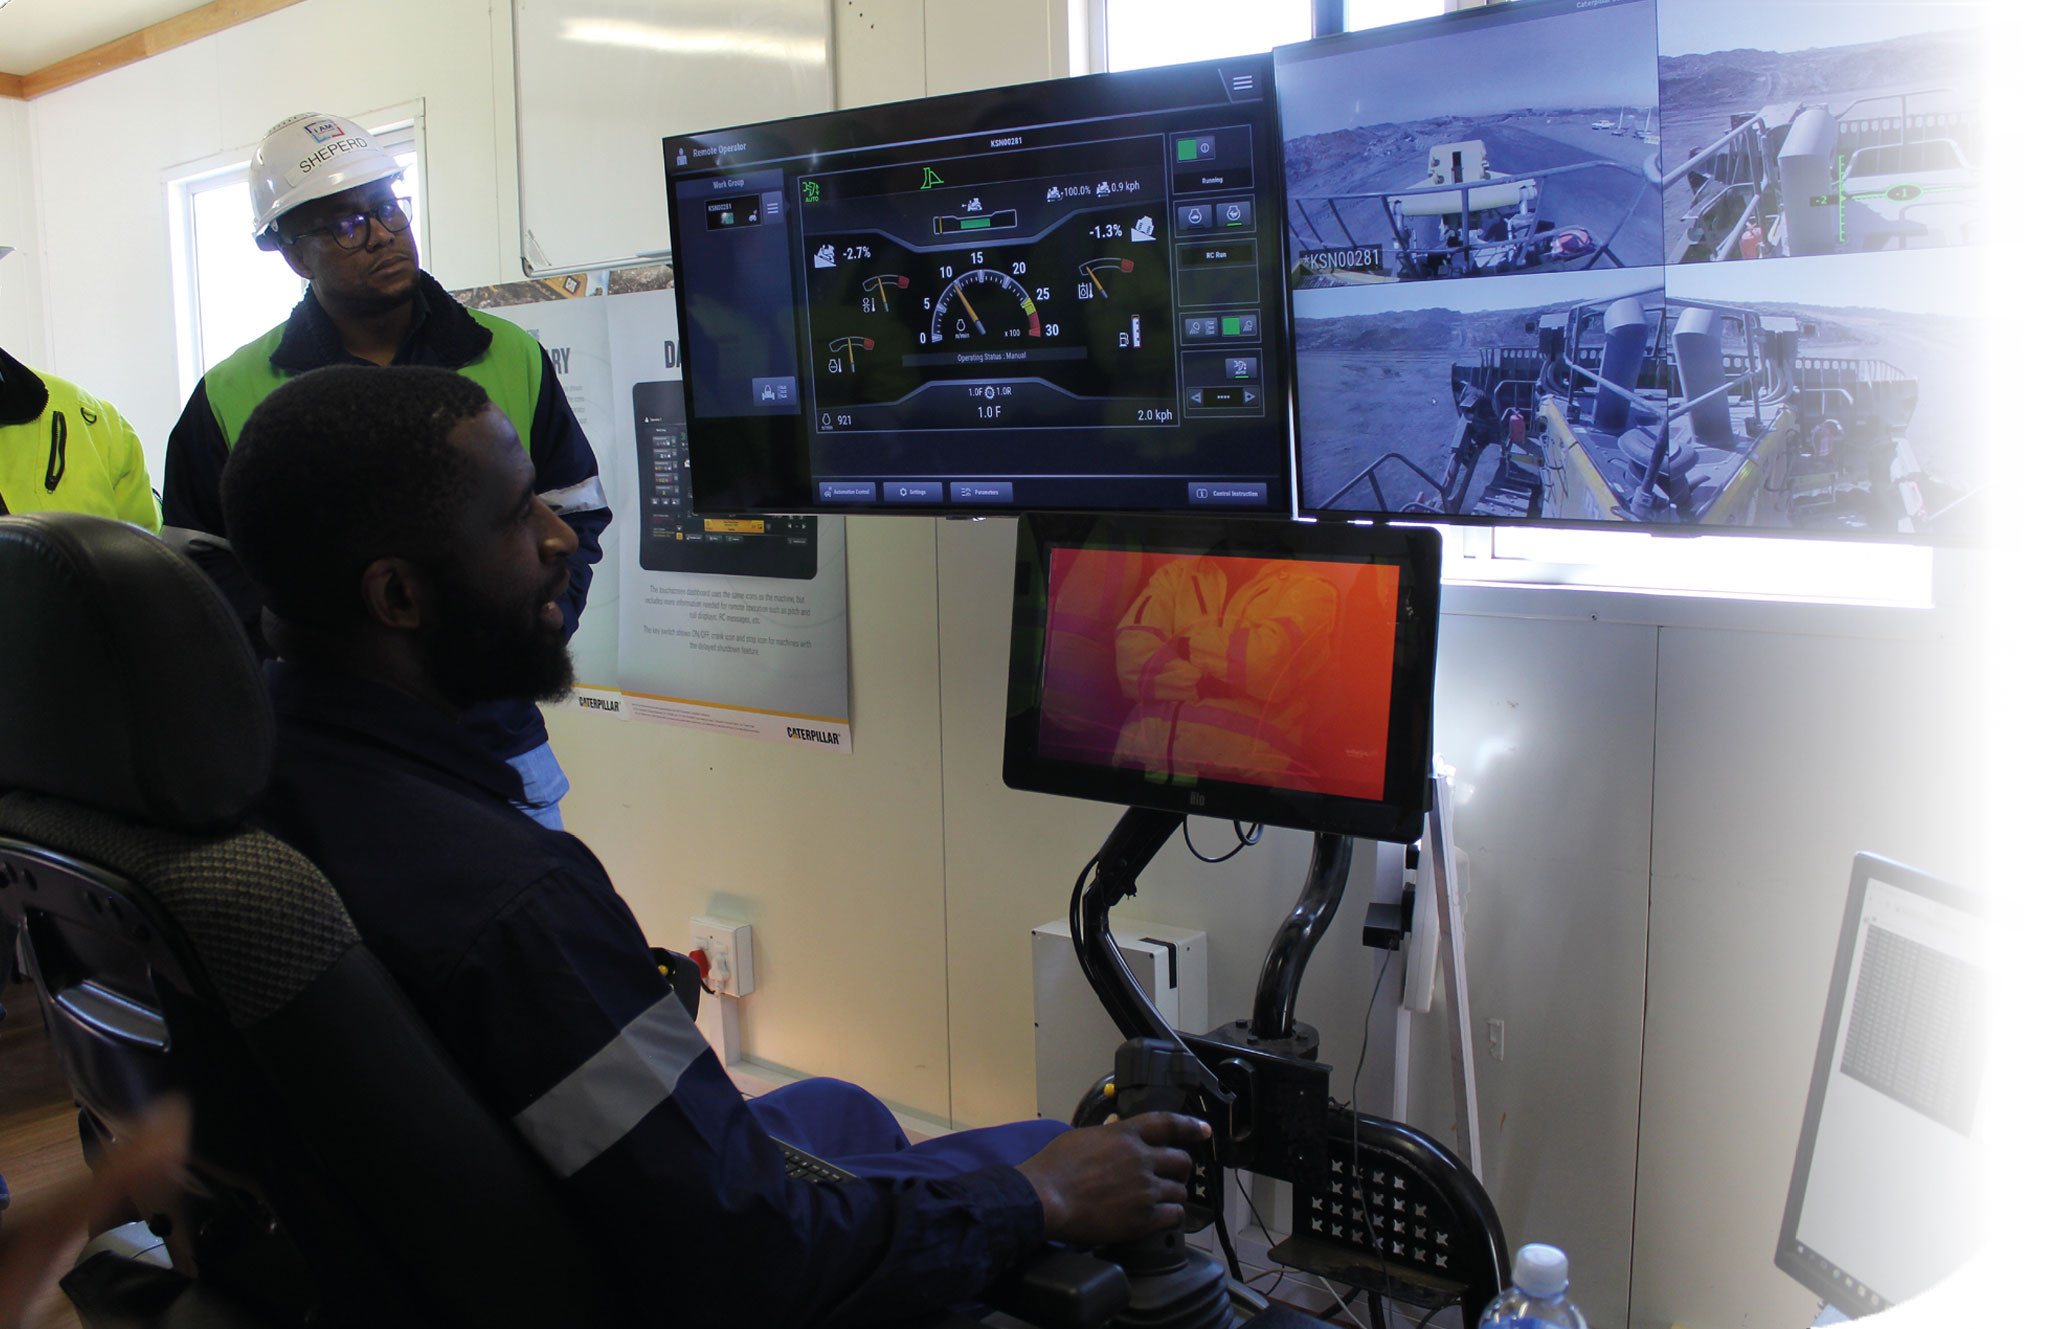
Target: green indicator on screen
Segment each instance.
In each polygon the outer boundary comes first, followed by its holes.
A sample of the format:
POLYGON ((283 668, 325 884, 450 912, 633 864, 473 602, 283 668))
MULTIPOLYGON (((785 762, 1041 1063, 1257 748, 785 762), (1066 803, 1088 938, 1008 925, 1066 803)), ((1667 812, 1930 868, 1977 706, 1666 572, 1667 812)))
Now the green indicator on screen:
POLYGON ((1194 161, 1198 159, 1198 140, 1194 138, 1178 139, 1177 150, 1179 161, 1194 161))
POLYGON ((1221 335, 1225 337, 1236 337, 1241 335, 1241 321, 1239 316, 1224 316, 1220 319, 1221 335))

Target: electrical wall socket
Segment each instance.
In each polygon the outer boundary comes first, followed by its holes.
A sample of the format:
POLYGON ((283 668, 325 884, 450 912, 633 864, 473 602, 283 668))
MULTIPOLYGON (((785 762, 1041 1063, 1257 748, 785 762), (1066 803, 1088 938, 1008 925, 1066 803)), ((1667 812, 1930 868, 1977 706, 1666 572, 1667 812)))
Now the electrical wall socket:
POLYGON ((690 928, 690 951, 702 949, 711 964, 706 982, 718 993, 737 997, 751 994, 754 989, 754 976, 751 925, 717 918, 693 917, 690 928))

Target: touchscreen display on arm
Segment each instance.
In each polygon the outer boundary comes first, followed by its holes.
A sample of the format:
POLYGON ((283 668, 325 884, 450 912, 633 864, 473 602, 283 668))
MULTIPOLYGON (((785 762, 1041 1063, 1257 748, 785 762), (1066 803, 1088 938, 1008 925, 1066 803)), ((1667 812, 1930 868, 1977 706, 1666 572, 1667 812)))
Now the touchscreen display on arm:
POLYGON ((1052 553, 1040 750, 1047 757, 1169 776, 1200 777, 1361 798, 1383 798, 1398 578, 1397 567, 1200 555, 1146 554, 1099 549, 1057 549, 1052 553))
POLYGON ((1021 522, 1004 777, 1015 788, 1371 838, 1412 839, 1419 833, 1429 775, 1441 542, 1434 532, 1261 520, 1033 514, 1021 522))

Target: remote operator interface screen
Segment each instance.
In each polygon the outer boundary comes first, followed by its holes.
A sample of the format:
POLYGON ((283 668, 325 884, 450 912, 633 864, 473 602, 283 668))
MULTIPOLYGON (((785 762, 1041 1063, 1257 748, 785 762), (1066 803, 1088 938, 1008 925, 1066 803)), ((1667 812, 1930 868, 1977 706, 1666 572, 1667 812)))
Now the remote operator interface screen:
POLYGON ((1150 518, 1093 514, 1029 514, 1021 522, 1004 767, 1008 787, 1404 843, 1417 837, 1426 811, 1441 546, 1434 532, 1231 518, 1150 518))
POLYGON ((665 141, 696 510, 991 512, 1049 508, 1278 514, 1291 508, 1275 112, 1268 57, 1124 73, 836 113, 665 141))

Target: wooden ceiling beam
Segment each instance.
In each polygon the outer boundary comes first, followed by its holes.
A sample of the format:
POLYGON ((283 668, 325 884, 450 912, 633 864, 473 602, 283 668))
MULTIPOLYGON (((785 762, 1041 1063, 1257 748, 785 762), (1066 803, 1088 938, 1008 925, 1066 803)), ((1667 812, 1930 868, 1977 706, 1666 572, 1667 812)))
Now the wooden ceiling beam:
POLYGON ((31 99, 153 56, 296 4, 300 0, 215 0, 26 75, 0 75, 0 95, 31 99))

